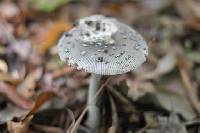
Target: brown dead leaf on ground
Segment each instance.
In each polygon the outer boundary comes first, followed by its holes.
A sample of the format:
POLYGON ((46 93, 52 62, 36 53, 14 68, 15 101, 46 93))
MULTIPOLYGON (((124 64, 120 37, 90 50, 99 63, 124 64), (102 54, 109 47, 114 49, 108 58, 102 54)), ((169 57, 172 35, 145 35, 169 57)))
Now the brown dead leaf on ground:
POLYGON ((0 111, 0 119, 1 117, 0 122, 0 124, 6 123, 7 122, 13 120, 13 118, 20 118, 24 116, 25 116, 28 111, 28 110, 20 108, 20 107, 15 106, 12 104, 8 104, 7 107, 0 111))
POLYGON ((17 5, 12 2, 6 1, 2 2, 1 1, 0 8, 0 17, 4 18, 5 19, 9 19, 19 14, 20 12, 20 10, 17 5))
MULTIPOLYGON (((187 19, 183 21, 186 26, 192 28, 192 29, 200 31, 200 19, 192 18, 188 19, 187 19)), ((200 7, 199 6, 199 8, 200 8, 200 7)))
POLYGON ((164 75, 170 72, 175 68, 176 64, 176 58, 174 54, 170 53, 168 53, 159 60, 157 64, 156 68, 151 71, 147 72, 137 75, 136 74, 136 78, 131 80, 132 79, 127 79, 126 81, 128 88, 129 86, 128 94, 133 100, 137 100, 138 98, 143 96, 147 93, 151 93, 155 92, 155 88, 156 88, 154 84, 147 80, 153 80, 157 79, 163 75, 164 75))
POLYGON ((128 88, 129 86, 128 95, 128 96, 134 100, 134 101, 148 93, 152 93, 155 92, 155 87, 151 82, 145 81, 132 81, 128 79, 126 80, 127 84, 128 88))
POLYGON ((20 82, 20 79, 16 78, 11 75, 7 73, 0 72, 0 81, 10 82, 8 83, 16 84, 20 82))
POLYGON ((29 126, 32 119, 32 117, 31 115, 28 119, 27 117, 27 120, 23 122, 19 121, 19 122, 12 121, 8 121, 7 124, 8 132, 11 133, 27 133, 28 131, 29 126))
MULTIPOLYGON (((144 120, 145 114, 151 112, 155 118, 161 114, 167 119, 172 119, 169 113, 172 110, 187 122, 192 123, 190 127, 179 122, 183 128, 187 127, 198 128, 199 124, 191 122, 199 112, 199 89, 200 84, 199 71, 199 52, 200 48, 199 44, 200 18, 200 0, 170 0, 166 1, 160 0, 103 0, 77 1, 63 5, 52 12, 45 13, 31 9, 27 0, 1 0, 0 6, 0 93, 6 97, 0 97, 0 124, 5 124, 7 121, 7 127, 0 126, 0 133, 9 129, 10 133, 21 133, 25 132, 34 133, 42 132, 55 133, 63 133, 65 129, 71 131, 77 132, 78 129, 86 131, 81 122, 87 118, 86 112, 88 107, 84 109, 89 81, 89 74, 66 66, 60 60, 57 54, 57 49, 56 44, 60 35, 71 27, 71 22, 84 16, 88 16, 92 14, 100 14, 115 17, 125 23, 127 23, 142 35, 147 42, 152 38, 156 38, 154 45, 148 43, 150 54, 146 63, 136 71, 117 76, 110 81, 106 91, 107 96, 111 93, 110 102, 105 101, 106 105, 102 106, 102 110, 108 111, 111 115, 105 115, 106 119, 112 116, 113 122, 110 129, 107 124, 112 123, 104 123, 101 129, 109 130, 111 132, 135 132, 145 127, 144 131, 150 127, 144 120), (52 108, 58 108, 64 111, 66 107, 71 109, 77 121, 66 121, 69 117, 65 112, 57 116, 58 111, 52 108), (181 58, 190 58, 183 63, 176 57, 180 50, 175 49, 176 46, 182 49, 182 53, 187 55, 181 58), (57 97, 53 99, 54 94, 47 94, 36 98, 37 94, 48 90, 54 92, 57 97), (28 130, 26 124, 30 117, 34 117, 28 130), (184 65, 191 61, 190 68, 184 65), (144 96, 151 96, 152 99, 147 98, 144 96), (46 102, 52 99, 51 104, 46 102), (36 97, 35 101, 29 100, 36 97), (24 123, 19 121, 24 119, 24 123)), ((169 120, 168 124, 164 121, 158 122, 158 125, 164 123, 167 125, 172 122, 169 120)), ((153 132, 157 132, 160 129, 154 129, 153 132)), ((43 5, 48 6, 49 2, 43 5)))
POLYGON ((38 44, 36 46, 37 51, 42 54, 46 52, 49 48, 56 44, 56 42, 58 39, 58 38, 61 34, 62 33, 65 31, 67 31, 71 26, 72 25, 68 22, 66 22, 62 20, 59 20, 55 22, 51 25, 49 27, 47 31, 47 32, 42 33, 42 37, 38 44))
POLYGON ((34 70, 27 75, 25 79, 24 79, 22 83, 21 83, 17 86, 17 90, 20 94, 26 98, 31 98, 33 97, 35 93, 36 81, 37 80, 41 77, 42 73, 42 68, 36 68, 38 69, 34 70))
POLYGON ((200 1, 196 0, 176 0, 174 1, 173 1, 175 5, 182 17, 186 19, 195 18, 200 18, 200 1))
POLYGON ((196 0, 175 0, 174 3, 174 4, 176 7, 178 11, 183 18, 183 22, 187 28, 188 27, 189 27, 195 30, 200 30, 200 1, 196 0))
POLYGON ((136 77, 140 80, 146 80, 155 79, 170 72, 175 68, 176 64, 176 60, 177 60, 175 55, 173 53, 169 53, 167 54, 160 59, 157 63, 157 65, 155 69, 151 71, 144 73, 141 74, 136 77))
POLYGON ((13 25, 9 23, 5 23, 5 22, 1 20, 0 23, 0 31, 1 29, 0 36, 0 43, 4 43, 2 44, 9 42, 10 42, 11 39, 12 41, 12 36, 9 36, 14 33, 14 29, 13 25))
POLYGON ((181 123, 177 115, 176 114, 172 114, 168 117, 170 118, 164 117, 158 117, 158 121, 159 125, 157 128, 151 129, 147 129, 145 133, 187 133, 187 131, 184 125, 184 124, 181 123))
POLYGON ((8 71, 8 65, 7 64, 4 60, 0 59, 0 72, 7 73, 8 71))
POLYGON ((29 40, 16 40, 12 42, 10 42, 10 46, 8 47, 8 51, 13 53, 17 53, 15 54, 19 55, 20 59, 23 60, 27 60, 29 57, 31 50, 31 44, 29 40))
POLYGON ((67 75, 76 71, 74 68, 70 67, 64 67, 63 69, 55 71, 52 73, 53 78, 55 79, 59 77, 61 77, 65 75, 67 75))
POLYGON ((33 103, 33 101, 26 98, 19 94, 15 88, 14 87, 3 82, 0 82, 0 93, 4 94, 8 99, 20 107, 26 109, 30 109, 32 107, 33 103))
POLYGON ((50 100, 56 96, 55 93, 54 93, 50 91, 45 91, 47 92, 42 92, 37 98, 35 102, 35 104, 31 110, 25 117, 22 121, 26 121, 30 116, 34 115, 39 108, 46 102, 50 100))

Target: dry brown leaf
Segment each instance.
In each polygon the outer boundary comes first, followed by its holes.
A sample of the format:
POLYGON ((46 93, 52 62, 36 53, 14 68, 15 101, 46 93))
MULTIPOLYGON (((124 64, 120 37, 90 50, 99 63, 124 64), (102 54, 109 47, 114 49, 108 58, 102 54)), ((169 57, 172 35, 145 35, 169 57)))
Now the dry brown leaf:
POLYGON ((184 85, 182 83, 180 78, 178 77, 170 77, 168 78, 163 79, 165 80, 160 81, 158 86, 161 86, 159 87, 164 88, 170 92, 174 93, 175 94, 183 96, 183 97, 187 95, 186 94, 184 90, 183 89, 184 85))
POLYGON ((175 55, 173 53, 169 53, 167 54, 159 60, 159 61, 155 69, 152 71, 138 75, 138 79, 142 80, 146 80, 158 78, 160 76, 166 74, 170 72, 175 68, 176 64, 176 60, 177 60, 175 55))
POLYGON ((20 122, 9 121, 7 122, 7 126, 9 133, 27 133, 28 131, 29 126, 30 122, 31 121, 33 117, 31 115, 27 120, 23 122, 19 121, 20 122))
POLYGON ((4 94, 8 99, 17 105, 22 108, 27 109, 31 108, 33 104, 33 101, 30 100, 24 97, 18 93, 14 87, 3 82, 0 82, 0 93, 4 94))
POLYGON ((10 42, 12 40, 13 40, 12 34, 14 33, 14 29, 13 25, 12 25, 1 20, 0 23, 0 32, 1 30, 0 35, 0 41, 2 44, 10 42))
POLYGON ((8 71, 8 67, 6 62, 4 60, 0 59, 0 72, 2 72, 6 73, 8 71))
POLYGON ((56 44, 56 42, 61 33, 68 30, 71 26, 71 24, 61 20, 59 21, 58 21, 54 23, 53 24, 48 30, 46 34, 45 34, 43 39, 39 45, 37 45, 36 49, 37 49, 39 53, 44 53, 51 47, 56 44))
POLYGON ((76 71, 77 70, 71 67, 63 67, 65 68, 55 71, 52 73, 53 79, 55 79, 62 76, 67 75, 76 71))
POLYGON ((188 19, 187 19, 183 21, 185 25, 195 30, 196 30, 200 31, 200 19, 192 18, 188 19))
POLYGON ((159 125, 157 128, 151 129, 146 130, 145 133, 187 133, 187 131, 184 125, 184 124, 181 123, 177 115, 176 114, 172 114, 168 117, 170 118, 162 117, 158 117, 158 121, 159 125))
POLYGON ((35 102, 35 104, 33 108, 31 110, 22 121, 26 121, 30 116, 34 115, 39 108, 46 102, 50 100, 56 96, 56 94, 54 92, 50 91, 45 91, 47 92, 42 92, 37 98, 35 102))
POLYGON ((36 80, 39 79, 42 74, 42 69, 40 68, 37 69, 31 72, 27 75, 25 79, 21 84, 17 86, 17 91, 23 96, 27 98, 29 98, 33 97, 35 89, 36 84, 36 80))
POLYGON ((10 75, 7 73, 0 72, 0 81, 3 81, 15 84, 21 81, 20 80, 20 79, 13 77, 15 76, 10 75))
POLYGON ((129 88, 128 92, 128 96, 134 100, 136 100, 141 97, 145 95, 147 93, 153 93, 155 91, 155 87, 154 86, 151 82, 145 81, 141 81, 137 80, 133 81, 134 80, 127 79, 127 85, 129 88))
POLYGON ((8 19, 13 17, 19 14, 20 12, 19 7, 15 4, 12 2, 6 1, 8 2, 2 2, 0 5, 0 17, 5 18, 3 19, 8 19))
POLYGON ((186 19, 195 18, 200 18, 200 2, 196 0, 175 0, 174 2, 176 7, 181 15, 182 15, 182 17, 186 19))
POLYGON ((161 107, 169 111, 172 110, 174 112, 181 114, 182 117, 183 115, 183 118, 187 120, 191 120, 195 118, 196 116, 195 111, 193 110, 191 105, 187 98, 184 97, 186 96, 182 96, 169 91, 167 89, 163 88, 161 88, 157 87, 157 91, 154 94, 157 100, 157 101, 161 107))
POLYGON ((13 52, 18 54, 22 60, 27 60, 29 57, 31 50, 31 44, 29 40, 24 40, 20 39, 22 40, 16 40, 10 43, 10 45, 9 50, 13 52))
POLYGON ((183 17, 183 21, 185 25, 186 26, 187 26, 195 30, 200 30, 200 1, 196 0, 175 0, 174 2, 177 10, 181 15, 183 17))
POLYGON ((155 71, 157 72, 155 73, 163 74, 170 73, 168 72, 172 71, 176 64, 176 59, 175 55, 171 54, 173 53, 169 53, 162 58, 160 60, 158 63, 157 67, 155 71))
POLYGON ((0 124, 4 123, 13 119, 14 117, 17 118, 24 116, 25 116, 26 113, 27 115, 28 110, 23 109, 16 106, 13 106, 13 104, 8 104, 6 108, 1 111, 0 112, 0 119, 1 117, 0 122, 0 124))

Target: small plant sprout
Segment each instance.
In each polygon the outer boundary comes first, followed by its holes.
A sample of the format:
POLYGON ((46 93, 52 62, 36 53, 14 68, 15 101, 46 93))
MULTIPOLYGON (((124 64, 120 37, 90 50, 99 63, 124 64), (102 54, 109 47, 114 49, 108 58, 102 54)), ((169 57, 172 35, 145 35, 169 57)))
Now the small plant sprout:
POLYGON ((63 35, 59 41, 58 46, 59 55, 62 60, 68 63, 72 66, 74 66, 78 69, 82 69, 90 73, 91 73, 91 79, 89 87, 88 98, 87 102, 89 106, 88 118, 87 122, 88 126, 95 130, 99 125, 99 109, 96 105, 96 101, 94 101, 94 97, 99 86, 102 75, 113 75, 122 74, 128 72, 137 68, 145 61, 148 53, 148 48, 146 43, 140 34, 127 25, 120 22, 113 18, 107 17, 100 15, 92 15, 94 16, 85 17, 79 20, 71 30, 63 35))

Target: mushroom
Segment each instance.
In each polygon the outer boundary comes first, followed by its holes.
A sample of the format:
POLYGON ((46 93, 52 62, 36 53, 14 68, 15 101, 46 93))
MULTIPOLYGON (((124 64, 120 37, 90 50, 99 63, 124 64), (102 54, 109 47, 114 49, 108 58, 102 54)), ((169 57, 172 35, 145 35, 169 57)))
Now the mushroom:
POLYGON ((127 25, 122 23, 117 20, 113 18, 107 17, 100 15, 92 15, 94 16, 85 17, 79 20, 72 29, 68 32, 64 33, 58 43, 58 50, 60 58, 71 65, 77 67, 77 69, 82 69, 86 71, 91 73, 91 80, 90 82, 87 102, 89 106, 88 121, 87 119, 88 126, 94 129, 98 127, 99 115, 99 109, 96 105, 96 101, 92 101, 100 83, 101 77, 104 75, 113 75, 122 74, 128 72, 137 68, 145 61, 148 53, 148 48, 146 43, 140 34, 127 25))

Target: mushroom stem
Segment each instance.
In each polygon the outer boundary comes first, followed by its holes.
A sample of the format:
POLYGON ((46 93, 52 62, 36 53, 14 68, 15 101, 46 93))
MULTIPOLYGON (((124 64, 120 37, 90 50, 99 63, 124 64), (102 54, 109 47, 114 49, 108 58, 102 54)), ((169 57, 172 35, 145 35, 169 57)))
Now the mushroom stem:
POLYGON ((86 124, 92 129, 98 129, 99 125, 99 121, 100 111, 98 106, 96 105, 97 101, 98 98, 94 98, 99 86, 102 75, 92 73, 91 76, 89 87, 88 94, 87 105, 89 106, 88 113, 88 118, 86 124))

